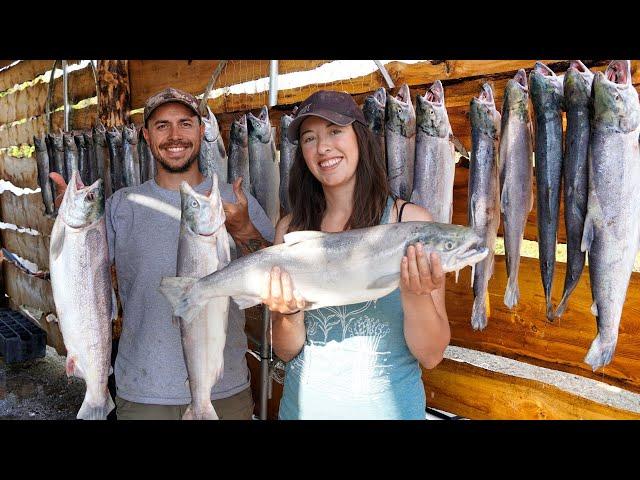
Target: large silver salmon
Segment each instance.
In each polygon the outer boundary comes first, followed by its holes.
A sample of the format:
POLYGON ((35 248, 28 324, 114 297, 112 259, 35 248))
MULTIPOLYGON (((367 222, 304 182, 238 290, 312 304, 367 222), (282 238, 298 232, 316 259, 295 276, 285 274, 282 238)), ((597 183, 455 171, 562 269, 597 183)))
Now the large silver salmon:
POLYGON ((288 191, 289 187, 289 176, 291 168, 293 164, 298 146, 298 142, 290 142, 287 135, 287 131, 293 117, 289 115, 284 115, 281 117, 280 134, 280 156, 279 161, 280 183, 279 191, 281 210, 283 216, 288 214, 291 210, 288 191))
POLYGON ((262 207, 274 226, 279 218, 280 208, 279 203, 279 172, 276 160, 276 150, 267 108, 263 106, 258 118, 251 113, 247 113, 249 162, 251 185, 251 192, 262 207))
POLYGON ((585 360, 594 370, 611 362, 617 342, 619 325, 623 306, 640 238, 640 216, 637 209, 640 204, 640 154, 638 141, 640 132, 640 103, 631 78, 630 61, 612 61, 604 73, 596 73, 593 83, 593 114, 588 152, 589 184, 587 211, 581 249, 588 252, 590 279, 593 300, 592 312, 597 318, 598 333, 591 345, 585 360))
POLYGON ((514 77, 507 82, 503 102, 501 118, 501 130, 499 154, 499 170, 501 190, 500 202, 504 225, 505 257, 508 281, 504 297, 504 304, 510 308, 517 304, 519 297, 518 276, 520 260, 520 250, 528 215, 533 206, 533 159, 531 122, 528 105, 528 90, 526 72, 521 68, 514 77))
POLYGON ((122 137, 123 155, 123 167, 124 185, 125 187, 140 185, 141 181, 141 175, 140 160, 138 150, 138 136, 135 125, 129 126, 124 124, 122 137))
POLYGON ((385 138, 388 181, 391 192, 398 197, 408 201, 411 197, 414 181, 414 169, 416 138, 416 114, 410 96, 410 91, 407 84, 403 84, 396 96, 387 96, 386 111, 385 138))
POLYGON ((227 155, 217 120, 211 109, 207 106, 208 117, 203 116, 202 120, 205 126, 205 133, 201 143, 199 158, 199 168, 201 173, 205 176, 212 177, 214 172, 217 173, 218 177, 224 181, 228 178, 228 160, 227 155))
POLYGON ((453 210, 453 190, 455 175, 455 165, 454 146, 451 141, 452 133, 444 100, 444 91, 441 83, 438 79, 427 91, 424 97, 417 95, 416 106, 416 120, 417 124, 414 177, 412 188, 411 201, 429 210, 435 222, 451 223, 453 210))
POLYGON ((380 146, 382 155, 386 155, 385 144, 385 120, 387 97, 386 90, 382 87, 380 87, 371 95, 366 98, 362 108, 365 119, 369 128, 376 138, 380 146))
POLYGON ((563 174, 564 208, 565 223, 567 240, 567 263, 563 296, 555 312, 555 318, 560 317, 566 308, 569 297, 575 288, 579 280, 585 264, 585 254, 581 249, 581 243, 587 207, 588 187, 588 169, 587 158, 590 129, 589 111, 591 102, 591 91, 594 75, 581 61, 572 61, 569 68, 564 77, 564 100, 567 124, 566 129, 563 174))
POLYGON ((115 303, 111 283, 110 266, 104 214, 104 198, 101 178, 87 188, 81 182, 78 171, 74 170, 52 230, 49 260, 52 290, 61 332, 67 352, 66 367, 67 375, 84 379, 86 384, 85 398, 77 415, 78 419, 105 419, 114 406, 107 385, 110 367, 112 320, 115 314, 115 303))
MULTIPOLYGON (((180 185, 181 201, 181 221, 177 259, 177 275, 181 277, 201 278, 226 266, 230 261, 230 252, 228 236, 224 225, 225 216, 218 187, 218 177, 213 171, 213 187, 209 196, 198 194, 185 181, 180 185)), ((226 339, 229 303, 229 297, 218 297, 210 300, 191 323, 180 321, 181 336, 192 401, 183 415, 183 420, 194 419, 219 419, 211 402, 211 389, 221 377, 224 369, 223 353, 226 339)))
POLYGON ((475 266, 472 279, 474 295, 471 323, 475 330, 484 329, 487 324, 486 303, 488 283, 494 271, 494 249, 500 218, 499 184, 497 163, 498 159, 498 147, 500 131, 500 116, 495 107, 493 92, 489 84, 485 83, 482 87, 479 96, 472 98, 470 106, 470 117, 472 133, 472 151, 469 169, 468 200, 468 210, 469 224, 483 240, 488 249, 488 256, 475 266))
POLYGON ((286 234, 282 243, 236 259, 225 268, 199 280, 171 277, 162 278, 160 289, 174 307, 174 314, 189 322, 212 297, 231 296, 242 309, 260 304, 260 291, 265 275, 274 266, 279 266, 290 274, 294 287, 308 303, 307 310, 328 306, 337 306, 373 300, 388 294, 399 286, 401 261, 409 244, 422 242, 426 253, 435 252, 440 254, 443 271, 450 272, 474 264, 486 257, 488 251, 480 237, 469 227, 431 222, 401 222, 336 233, 327 233, 316 231, 299 231, 286 234))
POLYGON ((531 98, 535 114, 535 168, 537 192, 537 214, 539 255, 541 274, 546 301, 546 313, 549 320, 554 319, 551 295, 551 291, 555 266, 557 232, 559 215, 560 191, 563 157, 563 129, 562 120, 563 98, 563 83, 550 68, 540 62, 536 62, 534 69, 530 73, 531 98))
POLYGON ((246 114, 233 121, 230 129, 229 150, 228 175, 228 183, 234 183, 238 177, 243 177, 242 187, 245 192, 251 192, 251 182, 249 165, 248 135, 246 114))
POLYGON ((51 216, 55 214, 54 199, 55 197, 52 183, 49 177, 51 163, 49 157, 45 139, 45 137, 39 138, 34 136, 35 153, 38 178, 38 184, 41 190, 41 194, 45 208, 45 214, 51 216))

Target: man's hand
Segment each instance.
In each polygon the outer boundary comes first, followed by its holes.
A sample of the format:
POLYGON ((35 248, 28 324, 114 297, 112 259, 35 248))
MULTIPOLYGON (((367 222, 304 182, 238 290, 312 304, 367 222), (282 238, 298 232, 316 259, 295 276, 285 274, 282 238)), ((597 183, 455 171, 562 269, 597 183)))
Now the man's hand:
POLYGON ((241 187, 243 179, 244 178, 240 177, 233 183, 233 189, 237 202, 235 203, 230 203, 222 202, 226 218, 225 225, 230 235, 235 238, 238 235, 242 236, 250 231, 253 227, 250 220, 248 209, 248 200, 241 187))
POLYGON ((63 177, 59 173, 53 172, 49 174, 49 176, 55 186, 56 194, 54 201, 54 205, 56 209, 58 209, 62 201, 67 187, 67 183, 65 182, 63 177))

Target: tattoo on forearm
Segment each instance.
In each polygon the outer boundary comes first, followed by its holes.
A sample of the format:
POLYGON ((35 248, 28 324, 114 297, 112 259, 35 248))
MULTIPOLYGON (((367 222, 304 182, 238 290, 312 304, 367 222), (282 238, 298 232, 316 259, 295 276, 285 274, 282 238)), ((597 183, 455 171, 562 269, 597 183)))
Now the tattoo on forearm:
POLYGON ((240 249, 243 255, 246 255, 257 251, 272 245, 272 243, 259 236, 253 238, 249 238, 245 240, 237 240, 236 242, 240 249))

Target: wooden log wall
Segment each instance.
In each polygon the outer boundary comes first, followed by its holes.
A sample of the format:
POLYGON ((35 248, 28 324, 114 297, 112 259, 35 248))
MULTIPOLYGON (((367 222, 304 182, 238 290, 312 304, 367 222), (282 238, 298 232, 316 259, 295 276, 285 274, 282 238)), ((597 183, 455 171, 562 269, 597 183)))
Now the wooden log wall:
MULTIPOLYGON (((0 178, 19 188, 38 189, 35 157, 26 156, 14 157, 8 153, 8 147, 33 145, 33 135, 39 136, 49 131, 45 114, 49 75, 45 77, 47 81, 32 81, 51 70, 55 60, 26 60, 0 71, 0 92, 5 93, 0 98, 0 178), (25 87, 24 82, 33 82, 25 87)), ((3 247, 25 259, 35 263, 39 269, 48 270, 48 251, 53 219, 44 216, 44 209, 40 192, 18 195, 6 190, 0 196, 0 221, 36 231, 37 235, 9 229, 0 229, 0 242, 3 247)), ((16 309, 23 304, 44 313, 37 323, 47 332, 48 343, 62 355, 65 351, 58 325, 46 321, 46 314, 56 312, 49 281, 29 276, 8 262, 1 262, 4 284, 11 306, 16 309)), ((69 102, 71 106, 96 95, 96 85, 90 66, 69 73, 69 102)), ((70 129, 86 129, 95 123, 98 111, 95 104, 82 108, 72 108, 70 112, 70 129)), ((51 112, 63 105, 62 77, 54 79, 54 89, 51 106, 51 112)), ((52 113, 53 129, 63 128, 63 111, 52 113)), ((68 66, 77 65, 80 60, 69 60, 68 66)))
MULTIPOLYGON (((489 285, 491 311, 487 328, 481 332, 474 332, 468 324, 473 297, 469 285, 469 268, 462 272, 458 284, 449 275, 447 279, 447 305, 452 331, 452 344, 591 378, 640 393, 640 302, 638 273, 633 274, 623 314, 617 351, 612 363, 594 374, 582 360, 596 332, 595 320, 589 311, 590 303, 589 277, 586 269, 562 319, 551 324, 544 316, 542 289, 537 259, 522 258, 520 279, 521 303, 511 312, 502 303, 506 279, 503 256, 497 256, 495 274, 489 285)), ((457 362, 445 361, 435 369, 425 372, 424 379, 431 406, 473 418, 638 418, 635 414, 585 400, 544 384, 505 375, 457 362)), ((386 66, 397 87, 408 82, 413 97, 424 92, 438 78, 444 83, 446 104, 454 133, 470 151, 469 102, 486 80, 494 86, 497 108, 501 109, 504 86, 519 68, 531 69, 536 60, 444 60, 408 64, 393 62, 386 66)), ((197 95, 203 93, 218 60, 163 61, 129 60, 130 110, 141 109, 148 96, 168 86, 177 87, 197 95)), ((36 85, 0 98, 0 119, 10 123, 0 126, 0 148, 32 141, 32 134, 42 134, 46 128, 43 118, 42 85, 36 85)), ((354 79, 279 91, 277 106, 270 109, 271 124, 279 130, 280 117, 318 88, 333 88, 348 91, 360 105, 377 88, 386 85, 379 71, 354 79)), ((207 101, 218 120, 226 146, 232 121, 248 111, 257 113, 266 101, 267 92, 255 94, 226 95, 207 101)), ((36 308, 51 308, 50 286, 46 281, 29 277, 5 262, 5 288, 16 301, 33 303, 36 308)), ((5 193, 0 199, 0 205, 11 205, 11 213, 5 214, 19 226, 33 228, 45 235, 39 240, 47 244, 50 222, 43 217, 39 194, 32 194, 33 198, 5 200, 5 193)), ((32 188, 37 187, 35 161, 31 158, 15 158, 0 153, 0 176, 18 186, 32 188)), ((231 82, 254 80, 268 76, 268 61, 238 61, 230 60, 214 87, 229 86, 231 82)), ((0 92, 48 70, 54 61, 34 61, 20 63, 0 72, 0 92)), ((468 169, 457 166, 454 192, 454 223, 466 224, 468 169)), ((86 71, 75 72, 70 81, 73 100, 95 94, 86 71)), ((16 245, 20 256, 35 261, 47 256, 34 254, 33 239, 16 242, 16 232, 7 235, 3 230, 0 240, 16 245)), ((280 74, 318 68, 328 60, 300 61, 280 61, 280 74)), ((72 126, 78 128, 89 126, 99 114, 96 105, 72 113, 72 126)), ((554 304, 560 299, 565 265, 557 264, 553 295, 554 304)), ((529 216, 524 238, 536 241, 537 231, 535 209, 529 216)), ((269 418, 276 418, 281 386, 274 384, 273 397, 269 404, 269 418)), ((249 355, 256 404, 258 399, 259 364, 249 355)), ((259 315, 248 314, 247 331, 259 339, 259 315)), ((565 60, 542 60, 558 73, 564 73, 569 62, 565 60)), ((608 60, 588 60, 584 63, 596 71, 606 68, 608 60)), ((639 61, 632 61, 633 85, 640 87, 639 61)), ((110 104, 103 116, 116 109, 122 114, 121 104, 110 104)), ((55 127, 62 125, 62 111, 53 115, 55 127)), ((142 113, 130 116, 130 122, 141 123, 142 113)), ((565 242, 564 226, 560 223, 559 242, 565 242)), ((125 99, 126 93, 111 96, 125 99)), ((54 104, 61 98, 56 94, 54 104)))

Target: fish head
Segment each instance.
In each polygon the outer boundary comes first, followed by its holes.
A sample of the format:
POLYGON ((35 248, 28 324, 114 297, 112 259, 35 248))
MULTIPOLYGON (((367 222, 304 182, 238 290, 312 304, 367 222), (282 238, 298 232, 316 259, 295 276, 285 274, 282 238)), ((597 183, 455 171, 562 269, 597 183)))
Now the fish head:
POLYGON ((247 123, 248 135, 249 137, 258 139, 261 143, 268 143, 271 139, 271 127, 268 114, 268 110, 266 106, 263 106, 260 113, 257 117, 250 112, 247 115, 247 123))
POLYGON ((298 139, 293 142, 290 141, 287 134, 289 126, 293 120, 293 115, 286 115, 286 114, 281 117, 280 125, 281 143, 285 143, 294 145, 298 145, 298 139))
POLYGON ((234 143, 238 144, 242 146, 246 146, 248 141, 247 124, 247 115, 245 114, 238 119, 233 121, 230 130, 230 141, 234 143))
POLYGON ((606 128, 618 132, 628 133, 636 129, 640 122, 640 109, 637 91, 633 88, 629 60, 623 61, 612 61, 604 73, 597 72, 593 82, 593 92, 594 124, 601 128, 606 128))
POLYGON ((185 181, 181 182, 180 188, 181 200, 181 221, 182 225, 188 228, 193 234, 204 236, 210 236, 216 233, 224 223, 226 219, 218 186, 218 177, 214 171, 212 181, 212 188, 209 195, 203 195, 197 192, 185 181))
POLYGON ((544 108, 538 110, 556 109, 562 106, 563 98, 563 86, 558 76, 547 66, 541 62, 537 62, 530 74, 530 88, 533 102, 544 108))
POLYGON ((520 69, 513 78, 508 81, 505 90, 502 109, 503 113, 503 116, 511 115, 515 115, 524 120, 528 118, 528 104, 529 90, 526 73, 524 69, 520 69))
POLYGON ((106 129, 102 122, 98 120, 93 130, 95 143, 101 146, 106 146, 106 129))
POLYGON ((583 106, 588 105, 591 94, 591 89, 594 77, 594 75, 580 60, 573 60, 564 76, 563 87, 566 106, 570 105, 583 106))
POLYGON ((499 131, 499 115, 495 107, 494 95, 491 87, 489 83, 484 83, 481 87, 479 95, 472 98, 470 106, 470 114, 471 124, 487 135, 496 138, 499 131))
POLYGON ((410 91, 407 84, 403 84, 396 96, 391 95, 387 96, 386 109, 386 127, 393 131, 399 132, 406 137, 412 137, 415 133, 415 127, 416 123, 415 112, 410 96, 410 91))
POLYGON ((104 189, 103 180, 99 179, 91 185, 85 186, 81 179, 79 172, 75 169, 72 174, 59 209, 59 215, 61 215, 65 224, 72 228, 80 229, 93 224, 103 216, 104 212, 104 189))
POLYGON ((54 149, 59 151, 63 151, 64 148, 63 137, 62 133, 58 134, 54 133, 50 133, 48 134, 50 142, 50 143, 54 149))
POLYGON ((88 146, 92 146, 93 144, 93 134, 91 130, 86 130, 88 131, 83 131, 83 135, 85 143, 88 146))
POLYGON ((386 96, 386 92, 382 87, 383 95, 378 94, 378 91, 372 95, 371 95, 366 98, 362 108, 365 119, 370 130, 377 132, 383 132, 385 120, 386 96))
POLYGON ((434 137, 444 138, 448 136, 450 132, 450 125, 444 101, 444 90, 441 82, 438 80, 427 90, 424 96, 417 95, 416 100, 416 122, 419 128, 428 135, 434 137))
POLYGON ((71 150, 77 150, 77 146, 75 142, 73 134, 69 133, 64 133, 63 136, 63 140, 64 148, 71 150))
POLYGON ((129 125, 124 125, 123 130, 123 140, 130 144, 137 144, 138 142, 138 137, 135 125, 131 124, 133 125, 127 126, 129 125))
POLYGON ((219 125, 215 116, 211 110, 207 105, 207 116, 202 116, 202 121, 205 126, 205 130, 204 139, 208 142, 215 142, 220 135, 219 125))
POLYGON ((422 242, 426 251, 439 253, 444 272, 456 271, 466 266, 475 264, 485 258, 488 253, 488 249, 485 245, 483 239, 471 228, 463 226, 433 222, 416 222, 418 226, 418 241, 422 242))
POLYGON ((115 127, 111 127, 110 129, 106 131, 106 135, 110 138, 112 144, 117 145, 122 143, 122 131, 115 127))
POLYGON ((46 151, 46 143, 45 138, 47 137, 42 137, 42 138, 34 136, 33 138, 34 142, 35 150, 38 151, 46 151))

